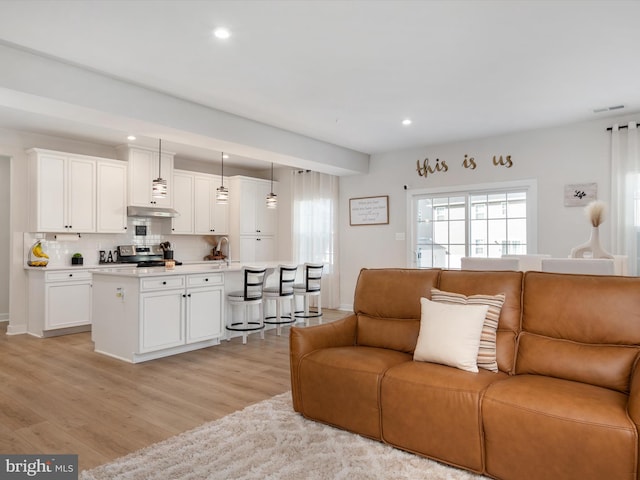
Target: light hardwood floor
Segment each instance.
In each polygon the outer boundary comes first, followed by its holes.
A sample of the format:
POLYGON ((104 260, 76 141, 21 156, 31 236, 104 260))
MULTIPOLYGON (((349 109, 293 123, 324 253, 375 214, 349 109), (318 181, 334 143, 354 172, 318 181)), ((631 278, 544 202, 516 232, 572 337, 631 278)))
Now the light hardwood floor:
MULTIPOLYGON (((228 414, 252 404, 290 390, 288 346, 288 328, 283 328, 282 336, 277 337, 274 330, 267 331, 263 341, 258 334, 251 334, 245 346, 239 337, 213 347, 134 365, 95 353, 89 332, 43 339, 26 335, 6 336, 6 323, 0 323, 0 452, 28 454, 79 454, 79 470, 88 469, 228 414)), ((324 323, 346 316, 348 312, 323 309, 324 323)))

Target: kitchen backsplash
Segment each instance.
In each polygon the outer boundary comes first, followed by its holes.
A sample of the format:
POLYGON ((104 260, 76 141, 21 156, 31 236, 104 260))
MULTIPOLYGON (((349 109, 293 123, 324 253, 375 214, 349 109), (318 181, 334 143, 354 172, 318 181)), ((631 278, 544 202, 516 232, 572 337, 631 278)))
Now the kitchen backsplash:
POLYGON ((82 253, 84 260, 84 265, 97 265, 99 261, 99 250, 114 251, 118 245, 156 245, 164 241, 170 241, 175 259, 183 262, 187 261, 202 261, 204 256, 208 255, 219 237, 194 235, 170 235, 171 219, 139 218, 128 217, 127 233, 119 234, 73 234, 65 233, 61 234, 28 232, 24 234, 24 260, 26 265, 31 247, 38 239, 42 239, 43 251, 49 255, 49 266, 71 266, 71 258, 74 253, 82 253), (146 236, 135 236, 135 225, 143 225, 147 227, 146 236))

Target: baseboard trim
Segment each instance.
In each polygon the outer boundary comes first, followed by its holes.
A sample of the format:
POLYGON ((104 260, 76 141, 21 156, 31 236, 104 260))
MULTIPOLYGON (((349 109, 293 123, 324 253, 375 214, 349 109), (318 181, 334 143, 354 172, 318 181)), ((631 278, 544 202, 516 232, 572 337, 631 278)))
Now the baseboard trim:
POLYGON ((353 305, 351 304, 341 304, 338 308, 338 310, 343 311, 349 311, 353 312, 353 305))
POLYGON ((6 335, 15 335, 26 334, 27 332, 27 325, 25 324, 18 325, 14 325, 8 324, 7 329, 6 335))
POLYGON ((0 322, 10 321, 9 320, 9 313, 0 313, 0 322))

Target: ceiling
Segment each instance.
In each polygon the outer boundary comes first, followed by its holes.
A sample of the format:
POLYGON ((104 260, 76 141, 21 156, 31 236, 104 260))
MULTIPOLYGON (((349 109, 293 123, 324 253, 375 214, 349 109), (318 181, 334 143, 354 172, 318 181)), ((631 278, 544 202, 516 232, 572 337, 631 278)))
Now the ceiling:
MULTIPOLYGON (((153 0, 109 1, 45 0, 16 1, 0 0, 0 42, 33 51, 190 101, 316 139, 369 154, 588 120, 602 116, 640 111, 640 1, 561 1, 298 0, 233 0, 153 0), (212 35, 213 28, 227 26, 233 35, 223 42, 212 35), (624 109, 595 114, 592 110, 624 104, 624 109), (413 121, 408 127, 400 123, 407 117, 413 121)), ((85 126, 0 105, 0 127, 60 134, 112 144, 123 144, 123 129, 116 124, 111 128, 85 126)), ((176 144, 177 153, 197 158, 216 157, 219 153, 176 144)), ((244 159, 254 167, 265 166, 255 159, 244 159)))

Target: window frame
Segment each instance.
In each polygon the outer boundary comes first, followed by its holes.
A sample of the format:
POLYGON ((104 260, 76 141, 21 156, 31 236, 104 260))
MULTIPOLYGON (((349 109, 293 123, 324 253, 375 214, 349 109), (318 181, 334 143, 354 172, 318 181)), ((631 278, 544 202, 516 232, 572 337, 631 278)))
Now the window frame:
MULTIPOLYGON (((418 268, 416 260, 416 221, 417 216, 416 207, 418 197, 429 196, 468 196, 482 194, 496 193, 501 191, 510 192, 517 190, 526 190, 527 196, 526 216, 527 224, 527 253, 534 254, 538 252, 537 237, 537 225, 538 221, 537 208, 538 201, 537 194, 537 179, 523 179, 514 181, 498 182, 428 188, 410 189, 406 191, 407 216, 406 223, 406 230, 409 234, 406 238, 406 267, 411 268, 418 268)), ((475 245, 471 245, 467 236, 466 243, 466 249, 475 248, 475 245)), ((466 222, 471 221, 467 217, 466 222)))

